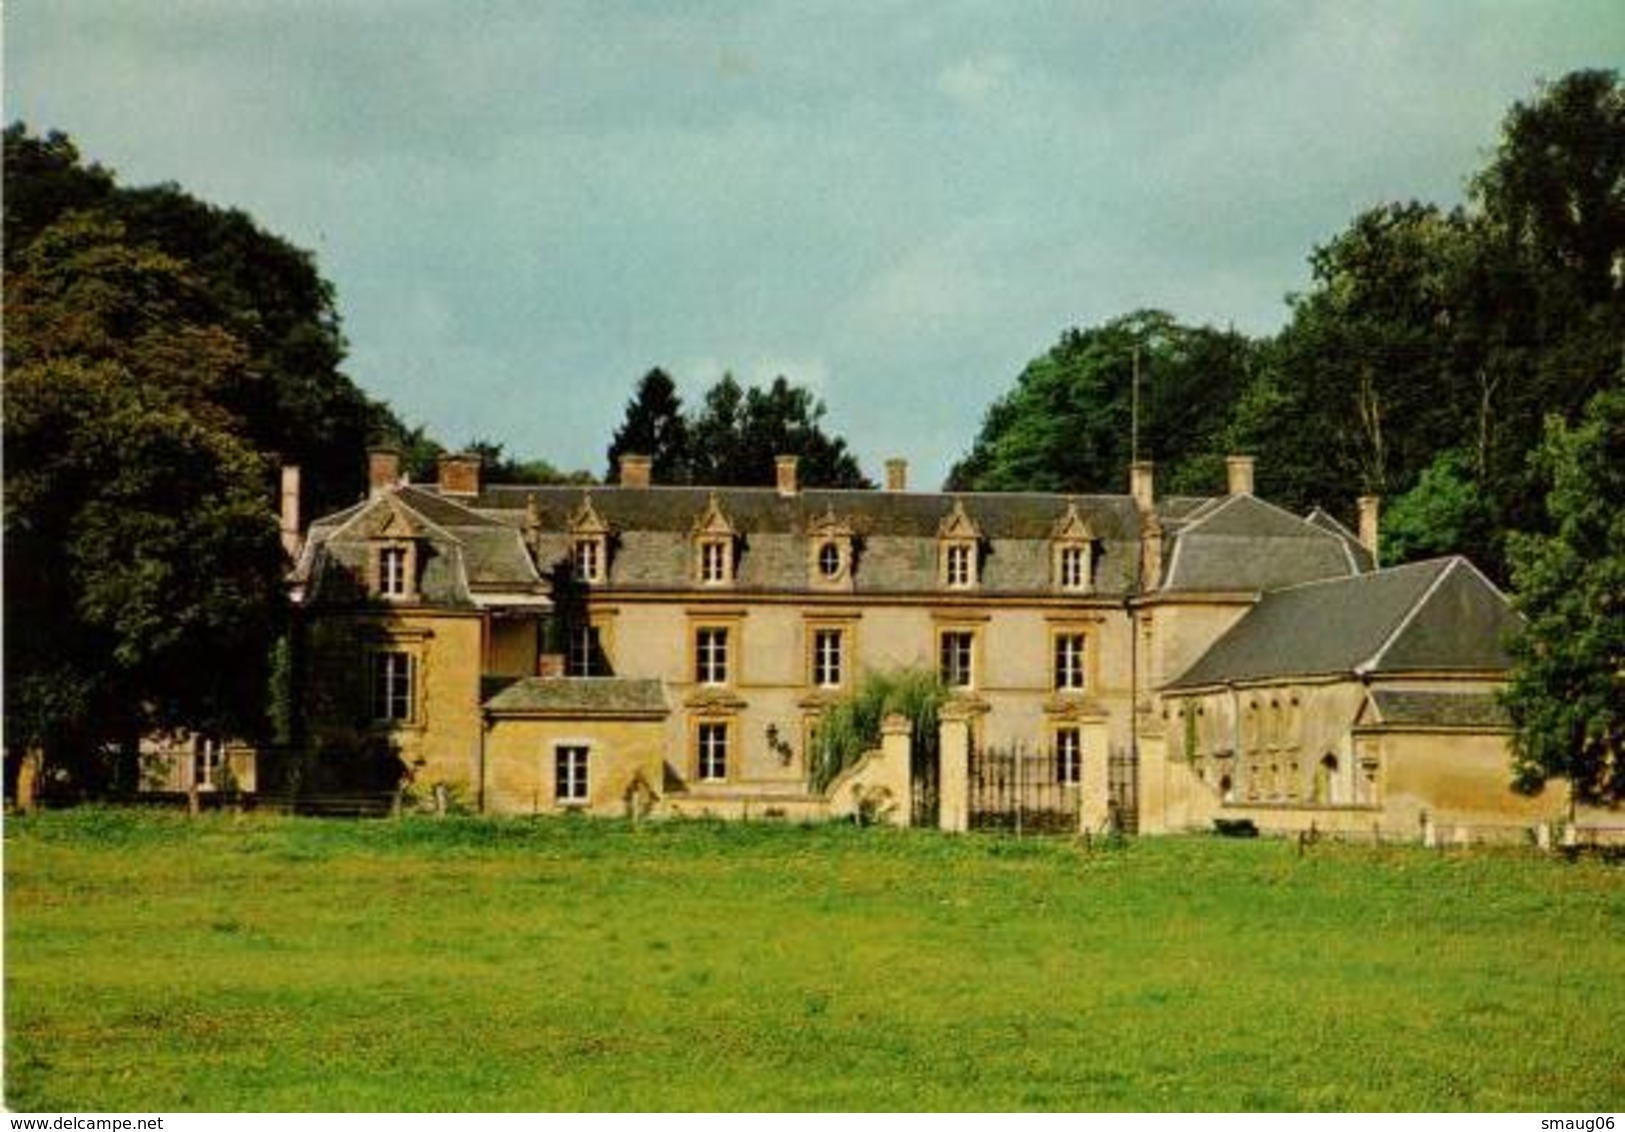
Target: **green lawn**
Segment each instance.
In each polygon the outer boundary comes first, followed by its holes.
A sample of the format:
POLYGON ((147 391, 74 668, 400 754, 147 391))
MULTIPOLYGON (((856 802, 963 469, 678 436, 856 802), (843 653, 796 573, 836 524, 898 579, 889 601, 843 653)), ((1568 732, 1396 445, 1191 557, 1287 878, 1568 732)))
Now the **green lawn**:
POLYGON ((1288 842, 1148 838, 1117 848, 835 827, 448 820, 350 822, 88 811, 8 820, 5 832, 5 1102, 19 1110, 363 1109, 1322 1109, 1617 1110, 1625 1107, 1619 1019, 1625 1016, 1625 870, 1513 851, 1442 855, 1411 848, 1316 846, 1301 860, 1288 842))

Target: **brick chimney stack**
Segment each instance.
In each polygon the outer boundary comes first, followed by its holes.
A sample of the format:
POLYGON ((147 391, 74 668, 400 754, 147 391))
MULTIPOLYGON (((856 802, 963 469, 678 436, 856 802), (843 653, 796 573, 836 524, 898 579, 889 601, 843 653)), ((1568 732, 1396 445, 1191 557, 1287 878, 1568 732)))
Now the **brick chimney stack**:
POLYGON ((625 453, 620 456, 619 469, 619 482, 622 487, 643 489, 651 486, 652 457, 646 455, 625 453))
POLYGON ((1254 474, 1255 458, 1250 456, 1232 455, 1226 458, 1226 464, 1228 484, 1228 493, 1232 495, 1254 495, 1254 474))
POLYGON ((438 485, 442 494, 471 497, 479 496, 482 458, 477 452, 443 453, 438 457, 438 485))
POLYGON ((798 492, 798 471, 799 457, 795 455, 777 455, 775 459, 776 483, 778 494, 782 497, 794 497, 798 492))
POLYGON ((906 492, 908 481, 908 460, 900 458, 890 458, 885 461, 885 490, 889 492, 906 492))
POLYGON ((1379 555, 1380 534, 1379 529, 1380 497, 1375 495, 1365 495, 1358 498, 1358 535, 1360 543, 1370 551, 1374 564, 1380 564, 1379 555))
POLYGON ((1154 490, 1154 464, 1150 461, 1135 461, 1130 464, 1130 491, 1140 511, 1149 512, 1153 510, 1155 501, 1154 490))
POLYGON ((280 486, 280 530, 283 549, 290 560, 297 559, 302 549, 302 541, 300 531, 300 509, 301 471, 297 465, 285 465, 281 467, 280 486))
POLYGON ((368 450, 368 468, 369 498, 376 498, 400 483, 400 452, 396 447, 380 446, 368 450))

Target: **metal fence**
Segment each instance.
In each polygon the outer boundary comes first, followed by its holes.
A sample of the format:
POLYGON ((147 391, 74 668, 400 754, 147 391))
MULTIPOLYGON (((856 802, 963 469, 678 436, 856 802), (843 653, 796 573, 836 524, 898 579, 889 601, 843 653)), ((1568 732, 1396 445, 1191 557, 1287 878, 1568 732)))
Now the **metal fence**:
POLYGON ((969 828, 1020 834, 1070 834, 1078 831, 1080 797, 1076 761, 1067 763, 1056 750, 1036 750, 1020 746, 971 750, 969 762, 969 828))

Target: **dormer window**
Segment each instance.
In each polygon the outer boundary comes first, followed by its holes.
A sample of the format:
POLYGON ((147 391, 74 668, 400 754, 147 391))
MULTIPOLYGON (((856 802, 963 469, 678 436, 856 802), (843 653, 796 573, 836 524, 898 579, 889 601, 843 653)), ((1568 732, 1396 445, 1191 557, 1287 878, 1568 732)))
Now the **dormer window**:
POLYGON ((705 512, 695 521, 692 535, 695 559, 695 580, 702 586, 728 585, 734 583, 737 566, 735 559, 736 533, 731 523, 723 512, 717 497, 712 494, 705 512))
POLYGON ((595 536, 577 537, 574 543, 573 552, 574 574, 578 580, 592 584, 601 583, 603 579, 604 548, 602 538, 595 536))
POLYGON ((398 598, 407 595, 407 549, 401 546, 386 546, 380 550, 379 577, 379 591, 382 596, 398 598))
POLYGON ((809 554, 809 578, 813 588, 848 590, 852 587, 854 533, 849 524, 837 518, 831 508, 822 516, 811 523, 807 531, 809 554))
POLYGON ((1056 588, 1064 591, 1078 593, 1089 591, 1092 587, 1092 555, 1093 533, 1078 513, 1075 503, 1069 505, 1067 511, 1054 525, 1051 532, 1053 551, 1053 581, 1056 588))
POLYGON ((952 512, 939 523, 939 584, 950 589, 972 589, 979 585, 979 553, 982 532, 964 510, 962 502, 956 500, 952 512))
POLYGON ((569 529, 571 540, 571 560, 575 579, 586 584, 602 584, 607 580, 608 560, 609 527, 596 510, 589 492, 583 496, 581 506, 570 516, 569 529))
POLYGON ((718 540, 709 540, 701 543, 700 549, 701 561, 700 579, 703 584, 720 584, 729 581, 731 576, 728 547, 725 542, 718 540))
POLYGON ((818 548, 818 569, 820 576, 826 580, 832 580, 838 576, 842 568, 840 548, 833 542, 824 542, 818 548))

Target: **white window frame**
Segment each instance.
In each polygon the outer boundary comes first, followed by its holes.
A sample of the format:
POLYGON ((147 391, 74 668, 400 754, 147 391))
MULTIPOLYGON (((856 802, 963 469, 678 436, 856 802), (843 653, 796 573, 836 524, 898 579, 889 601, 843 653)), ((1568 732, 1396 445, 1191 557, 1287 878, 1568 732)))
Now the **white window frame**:
POLYGON ((700 565, 700 582, 705 585, 721 585, 729 583, 732 579, 732 564, 727 541, 719 538, 706 538, 699 543, 700 565))
POLYGON ((590 677, 602 674, 595 662, 597 657, 602 655, 602 634, 599 626, 589 623, 583 623, 572 627, 566 642, 566 675, 572 677, 590 677))
POLYGON ((601 583, 603 579, 604 555, 604 541, 596 536, 578 537, 573 544, 573 562, 575 575, 579 580, 591 584, 601 583))
POLYGON ((380 650, 373 653, 369 692, 372 718, 375 723, 389 725, 413 723, 415 716, 416 667, 414 654, 400 650, 380 650))
POLYGON ((193 784, 199 791, 212 791, 218 788, 217 776, 224 764, 224 756, 223 743, 211 737, 199 737, 194 741, 193 768, 193 784))
POLYGON ((1058 692, 1081 692, 1087 689, 1087 671, 1088 637, 1085 633, 1074 631, 1061 631, 1052 635, 1052 675, 1053 689, 1058 692))
POLYGON ((589 799, 591 749, 589 744, 575 742, 561 742, 554 745, 554 800, 556 804, 566 806, 586 805, 589 799))
POLYGON ((945 584, 948 588, 959 589, 972 588, 976 582, 975 572, 974 545, 968 542, 951 542, 944 547, 945 560, 944 571, 945 584))
POLYGON ((1088 565, 1088 547, 1081 543, 1067 543, 1060 547, 1058 553, 1058 584, 1061 589, 1069 591, 1082 591, 1089 588, 1088 565))
POLYGON ((845 633, 841 628, 819 627, 813 630, 812 665, 813 686, 820 688, 838 688, 844 685, 845 655, 845 633))
POLYGON ((729 684, 730 665, 729 646, 729 630, 728 626, 704 625, 696 628, 694 638, 695 679, 697 683, 707 686, 725 686, 729 684))
POLYGON ((1055 730, 1055 749, 1057 782, 1062 785, 1078 785, 1081 781, 1081 769, 1083 753, 1082 733, 1081 728, 1074 726, 1061 726, 1055 730))
POLYGON ((727 721, 702 720, 696 726, 696 776, 702 782, 727 781, 730 741, 730 725, 727 721))
POLYGON ((938 631, 938 651, 939 673, 943 683, 951 688, 974 688, 976 677, 976 632, 969 629, 947 628, 938 631))
POLYGON ((379 551, 378 581, 380 595, 389 598, 403 598, 409 593, 408 578, 409 555, 406 546, 383 546, 379 551))

